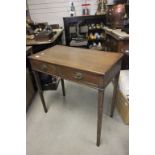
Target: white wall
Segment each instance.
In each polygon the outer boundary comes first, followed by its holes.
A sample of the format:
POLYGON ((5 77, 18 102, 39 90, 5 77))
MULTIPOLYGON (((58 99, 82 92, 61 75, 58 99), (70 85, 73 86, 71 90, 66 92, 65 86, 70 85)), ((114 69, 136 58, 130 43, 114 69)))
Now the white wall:
MULTIPOLYGON (((28 5, 29 7, 30 15, 33 21, 36 22, 47 22, 50 24, 60 24, 60 26, 63 26, 63 17, 68 17, 70 16, 69 11, 70 5, 69 5, 71 1, 73 1, 76 11, 76 16, 80 16, 82 13, 82 7, 81 5, 84 0, 27 0, 28 5)), ((90 14, 93 15, 95 14, 97 6, 97 0, 86 0, 87 1, 87 3, 91 4, 90 7, 90 14)))

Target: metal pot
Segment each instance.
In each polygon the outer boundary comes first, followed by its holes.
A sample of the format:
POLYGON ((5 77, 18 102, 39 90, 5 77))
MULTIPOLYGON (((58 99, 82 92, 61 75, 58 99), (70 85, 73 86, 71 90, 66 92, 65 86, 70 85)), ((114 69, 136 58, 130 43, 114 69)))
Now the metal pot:
POLYGON ((119 28, 122 29, 124 26, 124 21, 125 9, 125 5, 123 4, 118 4, 116 5, 110 5, 108 6, 107 17, 107 22, 108 26, 110 26, 112 28, 117 28, 115 29, 119 28))

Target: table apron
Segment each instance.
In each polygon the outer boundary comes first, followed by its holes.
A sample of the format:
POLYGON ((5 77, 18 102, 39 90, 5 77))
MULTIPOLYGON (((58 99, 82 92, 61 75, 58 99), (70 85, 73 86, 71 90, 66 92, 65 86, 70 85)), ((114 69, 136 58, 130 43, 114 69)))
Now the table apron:
POLYGON ((121 67, 121 63, 122 61, 121 60, 119 61, 105 74, 103 82, 102 80, 100 84, 102 88, 105 88, 109 83, 113 81, 113 80, 120 71, 121 67))
POLYGON ((104 77, 103 75, 99 75, 95 74, 85 71, 77 69, 75 69, 63 66, 60 66, 53 64, 43 62, 34 60, 30 60, 31 64, 32 70, 40 72, 51 75, 60 77, 67 80, 82 84, 84 84, 93 88, 102 90, 104 89, 101 84, 103 83, 104 77))

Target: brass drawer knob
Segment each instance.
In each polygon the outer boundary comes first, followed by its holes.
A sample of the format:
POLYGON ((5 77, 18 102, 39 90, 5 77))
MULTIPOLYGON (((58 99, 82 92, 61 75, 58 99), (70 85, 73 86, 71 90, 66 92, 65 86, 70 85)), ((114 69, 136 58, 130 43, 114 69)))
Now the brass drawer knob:
POLYGON ((78 72, 73 76, 74 78, 79 80, 83 78, 83 74, 79 72, 78 72))
POLYGON ((42 70, 47 71, 47 65, 45 64, 44 63, 41 67, 42 70))

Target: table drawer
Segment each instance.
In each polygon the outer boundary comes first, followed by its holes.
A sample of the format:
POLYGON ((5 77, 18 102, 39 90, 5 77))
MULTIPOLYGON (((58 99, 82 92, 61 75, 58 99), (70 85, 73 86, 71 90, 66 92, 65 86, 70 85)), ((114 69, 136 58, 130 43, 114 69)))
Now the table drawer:
POLYGON ((53 75, 57 75, 57 71, 55 65, 50 64, 38 61, 32 60, 31 61, 31 66, 33 70, 45 73, 53 75))
POLYGON ((59 67, 58 72, 59 70, 59 76, 65 79, 66 79, 77 82, 87 84, 87 85, 98 86, 99 84, 100 79, 101 81, 101 77, 96 75, 96 74, 91 73, 79 70, 66 67, 59 67))
POLYGON ((46 73, 51 75, 55 75, 61 77, 61 78, 77 82, 82 83, 93 86, 97 87, 103 78, 102 77, 92 73, 79 70, 70 68, 63 66, 54 65, 46 63, 33 60, 31 60, 31 63, 32 69, 40 72, 46 73))

